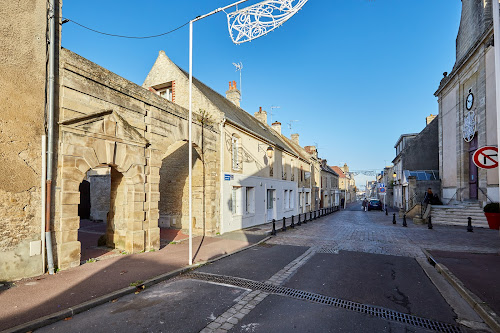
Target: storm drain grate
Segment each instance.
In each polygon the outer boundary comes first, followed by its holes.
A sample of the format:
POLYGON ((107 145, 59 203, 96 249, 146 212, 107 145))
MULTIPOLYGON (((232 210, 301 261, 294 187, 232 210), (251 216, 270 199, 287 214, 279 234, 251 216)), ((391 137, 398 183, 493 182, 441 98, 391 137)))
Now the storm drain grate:
POLYGON ((358 312, 385 319, 440 332, 451 333, 457 333, 462 332, 460 328, 454 325, 402 313, 388 309, 359 303, 299 290, 257 281, 240 278, 199 272, 193 272, 185 275, 184 278, 189 278, 237 286, 243 288, 262 291, 275 294, 332 306, 358 312))
POLYGON ((339 254, 339 250, 338 248, 328 247, 318 247, 320 248, 316 248, 315 251, 317 253, 337 254, 339 254))

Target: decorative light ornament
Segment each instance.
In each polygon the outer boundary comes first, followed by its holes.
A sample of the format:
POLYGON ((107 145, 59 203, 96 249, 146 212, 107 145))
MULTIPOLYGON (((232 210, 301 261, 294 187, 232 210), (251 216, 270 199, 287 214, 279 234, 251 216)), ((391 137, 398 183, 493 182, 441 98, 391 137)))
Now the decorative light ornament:
POLYGON ((280 26, 300 10, 308 0, 267 0, 231 13, 227 14, 229 32, 232 39, 235 44, 240 44, 260 37, 266 34, 280 26))
POLYGON ((463 133, 463 139, 467 142, 471 142, 474 137, 476 130, 476 116, 474 111, 470 111, 464 116, 463 133))

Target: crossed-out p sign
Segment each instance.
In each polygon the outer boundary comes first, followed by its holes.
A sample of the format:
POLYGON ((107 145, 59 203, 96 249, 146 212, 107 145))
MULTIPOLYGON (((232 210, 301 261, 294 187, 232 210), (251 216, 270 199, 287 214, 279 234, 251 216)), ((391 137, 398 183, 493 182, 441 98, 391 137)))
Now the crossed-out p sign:
POLYGON ((487 169, 492 169, 498 167, 498 148, 493 146, 486 146, 478 149, 474 152, 473 157, 473 161, 476 166, 480 168, 487 169))

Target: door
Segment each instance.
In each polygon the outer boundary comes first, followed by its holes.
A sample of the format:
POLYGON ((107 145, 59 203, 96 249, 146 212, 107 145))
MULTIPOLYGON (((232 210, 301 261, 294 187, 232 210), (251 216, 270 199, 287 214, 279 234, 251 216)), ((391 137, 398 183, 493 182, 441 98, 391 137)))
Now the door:
POLYGON ((275 200, 275 190, 273 189, 268 189, 267 192, 267 220, 270 221, 276 218, 276 212, 275 207, 276 209, 275 200))
POLYGON ((469 143, 469 198, 477 200, 478 198, 478 183, 477 179, 478 175, 478 167, 474 164, 473 159, 473 155, 475 151, 476 151, 478 147, 477 138, 477 133, 469 143))

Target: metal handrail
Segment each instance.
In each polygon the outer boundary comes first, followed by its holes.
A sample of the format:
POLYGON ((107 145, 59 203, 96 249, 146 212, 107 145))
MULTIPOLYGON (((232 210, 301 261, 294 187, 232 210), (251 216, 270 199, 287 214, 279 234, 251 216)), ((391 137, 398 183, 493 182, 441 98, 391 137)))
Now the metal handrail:
POLYGON ((486 193, 479 187, 477 188, 486 196, 487 200, 489 200, 492 204, 494 201, 486 194, 488 193, 486 193))
POLYGON ((457 194, 459 189, 457 189, 452 197, 448 202, 446 205, 449 205, 450 203, 457 194))

